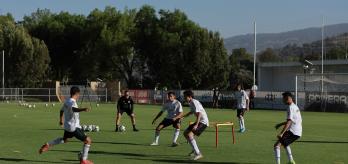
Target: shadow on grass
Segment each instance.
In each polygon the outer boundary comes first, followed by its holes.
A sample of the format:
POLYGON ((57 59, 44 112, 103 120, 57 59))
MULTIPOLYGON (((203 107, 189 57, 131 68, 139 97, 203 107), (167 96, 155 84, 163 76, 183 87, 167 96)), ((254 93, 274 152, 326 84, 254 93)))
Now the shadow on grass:
MULTIPOLYGON (((139 157, 147 157, 147 156, 143 154, 131 153, 114 152, 99 151, 89 151, 89 154, 94 154, 109 155, 119 155, 124 156, 139 157)), ((80 151, 63 150, 62 150, 51 150, 49 151, 60 152, 64 152, 79 153, 80 151)))
POLYGON ((1 161, 6 162, 17 162, 15 163, 20 162, 27 163, 31 162, 42 163, 65 163, 67 162, 62 162, 46 161, 30 160, 23 159, 17 158, 0 158, 0 164, 1 163, 2 163, 1 161))
POLYGON ((157 162, 172 163, 189 163, 204 164, 255 164, 253 163, 243 163, 227 162, 217 162, 203 161, 199 161, 185 160, 169 159, 163 159, 159 160, 152 160, 153 162, 157 162))
POLYGON ((348 144, 348 141, 316 141, 304 140, 300 140, 302 141, 298 141, 296 142, 303 143, 315 143, 313 144, 318 143, 319 144, 320 142, 320 144, 324 143, 331 144, 348 144))
MULTIPOLYGON (((148 145, 135 143, 125 142, 116 142, 102 141, 92 141, 92 143, 103 144, 107 144, 122 145, 126 145, 141 146, 150 146, 148 145)), ((81 143, 81 141, 68 141, 71 142, 76 142, 81 143)))

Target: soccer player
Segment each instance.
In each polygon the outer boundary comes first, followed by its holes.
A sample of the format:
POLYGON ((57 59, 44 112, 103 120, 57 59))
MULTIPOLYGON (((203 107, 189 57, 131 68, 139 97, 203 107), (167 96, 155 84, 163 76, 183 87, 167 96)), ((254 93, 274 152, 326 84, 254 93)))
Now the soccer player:
POLYGON ((136 127, 135 115, 133 109, 134 111, 134 104, 132 99, 129 95, 129 93, 127 89, 125 92, 124 90, 124 94, 123 96, 119 98, 117 105, 117 110, 116 123, 116 127, 115 131, 118 132, 121 119, 123 113, 126 112, 127 114, 131 119, 131 120, 133 127, 133 131, 137 132, 138 131, 139 131, 136 127))
POLYGON ((172 147, 174 147, 178 146, 177 140, 180 132, 180 127, 181 121, 180 121, 183 114, 183 109, 181 103, 177 100, 174 92, 168 92, 167 95, 168 102, 163 105, 162 109, 157 115, 152 122, 152 124, 155 124, 156 120, 163 114, 163 112, 167 111, 167 115, 165 119, 156 127, 155 135, 155 139, 151 146, 155 146, 160 144, 159 143, 160 131, 166 127, 171 125, 175 128, 174 133, 172 145, 172 147))
POLYGON ((278 124, 274 127, 277 129, 282 126, 283 126, 283 128, 281 132, 277 135, 278 140, 274 145, 274 150, 276 162, 276 164, 280 164, 280 146, 282 145, 285 149, 287 153, 289 164, 295 164, 291 151, 290 146, 293 142, 300 138, 302 134, 302 119, 300 111, 298 107, 294 102, 293 99, 293 95, 289 92, 285 92, 282 94, 283 98, 283 102, 288 106, 287 109, 287 120, 284 122, 278 124))
POLYGON ((236 92, 234 94, 237 100, 237 116, 239 120, 240 130, 238 131, 242 133, 246 131, 244 120, 244 114, 247 109, 248 112, 249 108, 249 98, 247 94, 243 88, 242 84, 238 83, 236 87, 236 92))
POLYGON ((84 111, 88 112, 90 110, 87 108, 78 108, 78 106, 76 102, 78 99, 80 95, 80 91, 78 87, 72 87, 70 91, 70 93, 71 97, 65 101, 64 105, 63 106, 60 111, 60 125, 64 125, 64 135, 63 137, 60 137, 45 144, 40 148, 39 153, 42 154, 42 153, 47 151, 52 147, 59 144, 65 143, 69 140, 67 139, 74 137, 78 139, 83 142, 84 142, 82 153, 82 155, 80 159, 80 164, 92 164, 94 163, 88 160, 87 161, 89 149, 92 142, 91 138, 85 135, 85 134, 82 130, 80 125, 79 112, 84 112, 84 111), (64 124, 63 123, 63 115, 64 117, 64 124))
POLYGON ((202 158, 203 158, 203 156, 199 149, 195 139, 194 140, 194 135, 199 136, 200 136, 205 129, 209 126, 209 122, 206 111, 204 109, 201 103, 197 100, 193 98, 194 94, 191 90, 188 90, 184 92, 184 97, 185 99, 189 104, 191 110, 187 114, 183 115, 183 119, 184 118, 192 114, 193 114, 197 117, 196 118, 195 122, 188 127, 184 132, 184 135, 187 140, 190 144, 193 150, 190 154, 188 155, 193 156, 192 160, 198 160, 202 158))

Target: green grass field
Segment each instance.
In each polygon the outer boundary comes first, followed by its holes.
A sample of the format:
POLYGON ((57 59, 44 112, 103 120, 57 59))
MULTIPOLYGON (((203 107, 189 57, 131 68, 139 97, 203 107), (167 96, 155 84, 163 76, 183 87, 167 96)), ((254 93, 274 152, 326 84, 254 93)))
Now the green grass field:
MULTIPOLYGON (((181 134, 179 138, 180 146, 174 148, 170 147, 173 131, 172 126, 161 132, 160 146, 154 147, 148 146, 153 140, 155 126, 151 125, 151 121, 160 108, 159 106, 137 105, 135 109, 137 116, 137 125, 141 132, 132 132, 129 118, 125 114, 122 121, 128 130, 123 133, 113 133, 115 109, 113 104, 101 104, 100 109, 95 109, 88 113, 80 113, 81 124, 95 124, 101 127, 101 132, 87 133, 92 137, 93 143, 88 157, 97 164, 130 163, 191 163, 187 155, 191 150, 181 134)), ((82 149, 82 144, 75 139, 68 143, 53 147, 49 152, 39 155, 38 150, 42 144, 63 134, 63 130, 58 125, 59 106, 45 108, 43 104, 39 104, 35 109, 28 109, 15 104, 0 104, 0 163, 77 163, 77 153, 82 149)), ((273 146, 276 137, 275 124, 284 120, 286 115, 285 111, 254 110, 246 114, 246 120, 247 131, 243 134, 236 133, 237 144, 232 144, 231 132, 229 128, 222 128, 220 132, 220 144, 218 149, 215 148, 215 130, 211 127, 198 138, 198 144, 204 156, 202 160, 193 163, 211 164, 216 163, 236 163, 245 164, 262 163, 267 164, 274 163, 273 146)), ((292 151, 297 164, 348 164, 348 114, 303 112, 303 137, 292 145, 292 151)), ((210 121, 236 121, 234 110, 217 110, 207 109, 210 121)), ((285 152, 282 148, 282 163, 288 162, 285 152)), ((187 127, 188 121, 195 119, 191 117, 183 121, 183 126, 187 127)), ((188 111, 188 107, 183 110, 188 111)))

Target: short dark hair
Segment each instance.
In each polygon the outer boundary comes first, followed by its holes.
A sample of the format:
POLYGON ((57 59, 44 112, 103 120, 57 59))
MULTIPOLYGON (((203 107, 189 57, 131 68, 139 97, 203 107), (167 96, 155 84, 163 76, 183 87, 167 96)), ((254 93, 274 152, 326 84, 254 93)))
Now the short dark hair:
POLYGON ((193 97, 194 95, 194 94, 191 90, 188 90, 184 91, 184 96, 187 97, 193 97))
POLYGON ((175 96, 175 93, 171 91, 170 91, 166 94, 169 96, 171 95, 175 96))
POLYGON ((80 89, 78 87, 74 86, 72 88, 71 86, 70 93, 71 97, 72 96, 76 94, 76 93, 80 93, 80 89))
POLYGON ((124 93, 128 93, 129 91, 128 90, 124 90, 124 93))
POLYGON ((283 95, 281 96, 285 97, 289 97, 293 99, 293 94, 291 92, 287 91, 281 94, 283 95))

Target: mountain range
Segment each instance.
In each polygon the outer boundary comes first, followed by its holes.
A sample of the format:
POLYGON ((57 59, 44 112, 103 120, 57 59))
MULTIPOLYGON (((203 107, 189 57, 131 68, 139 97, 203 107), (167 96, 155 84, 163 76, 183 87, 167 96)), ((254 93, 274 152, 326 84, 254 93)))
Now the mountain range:
MULTIPOLYGON (((261 33, 257 34, 257 51, 259 52, 264 50, 267 48, 275 48, 273 49, 281 48, 289 44, 294 44, 301 45, 305 43, 308 43, 316 41, 321 40, 321 33, 322 27, 312 27, 308 28, 290 31, 278 33, 261 33)), ((246 34, 244 35, 240 35, 227 38, 224 39, 225 48, 230 52, 236 48, 246 48, 248 52, 254 52, 254 34, 246 34)), ((324 27, 324 37, 331 37, 339 35, 348 32, 348 23, 344 23, 340 24, 328 25, 324 27)))

